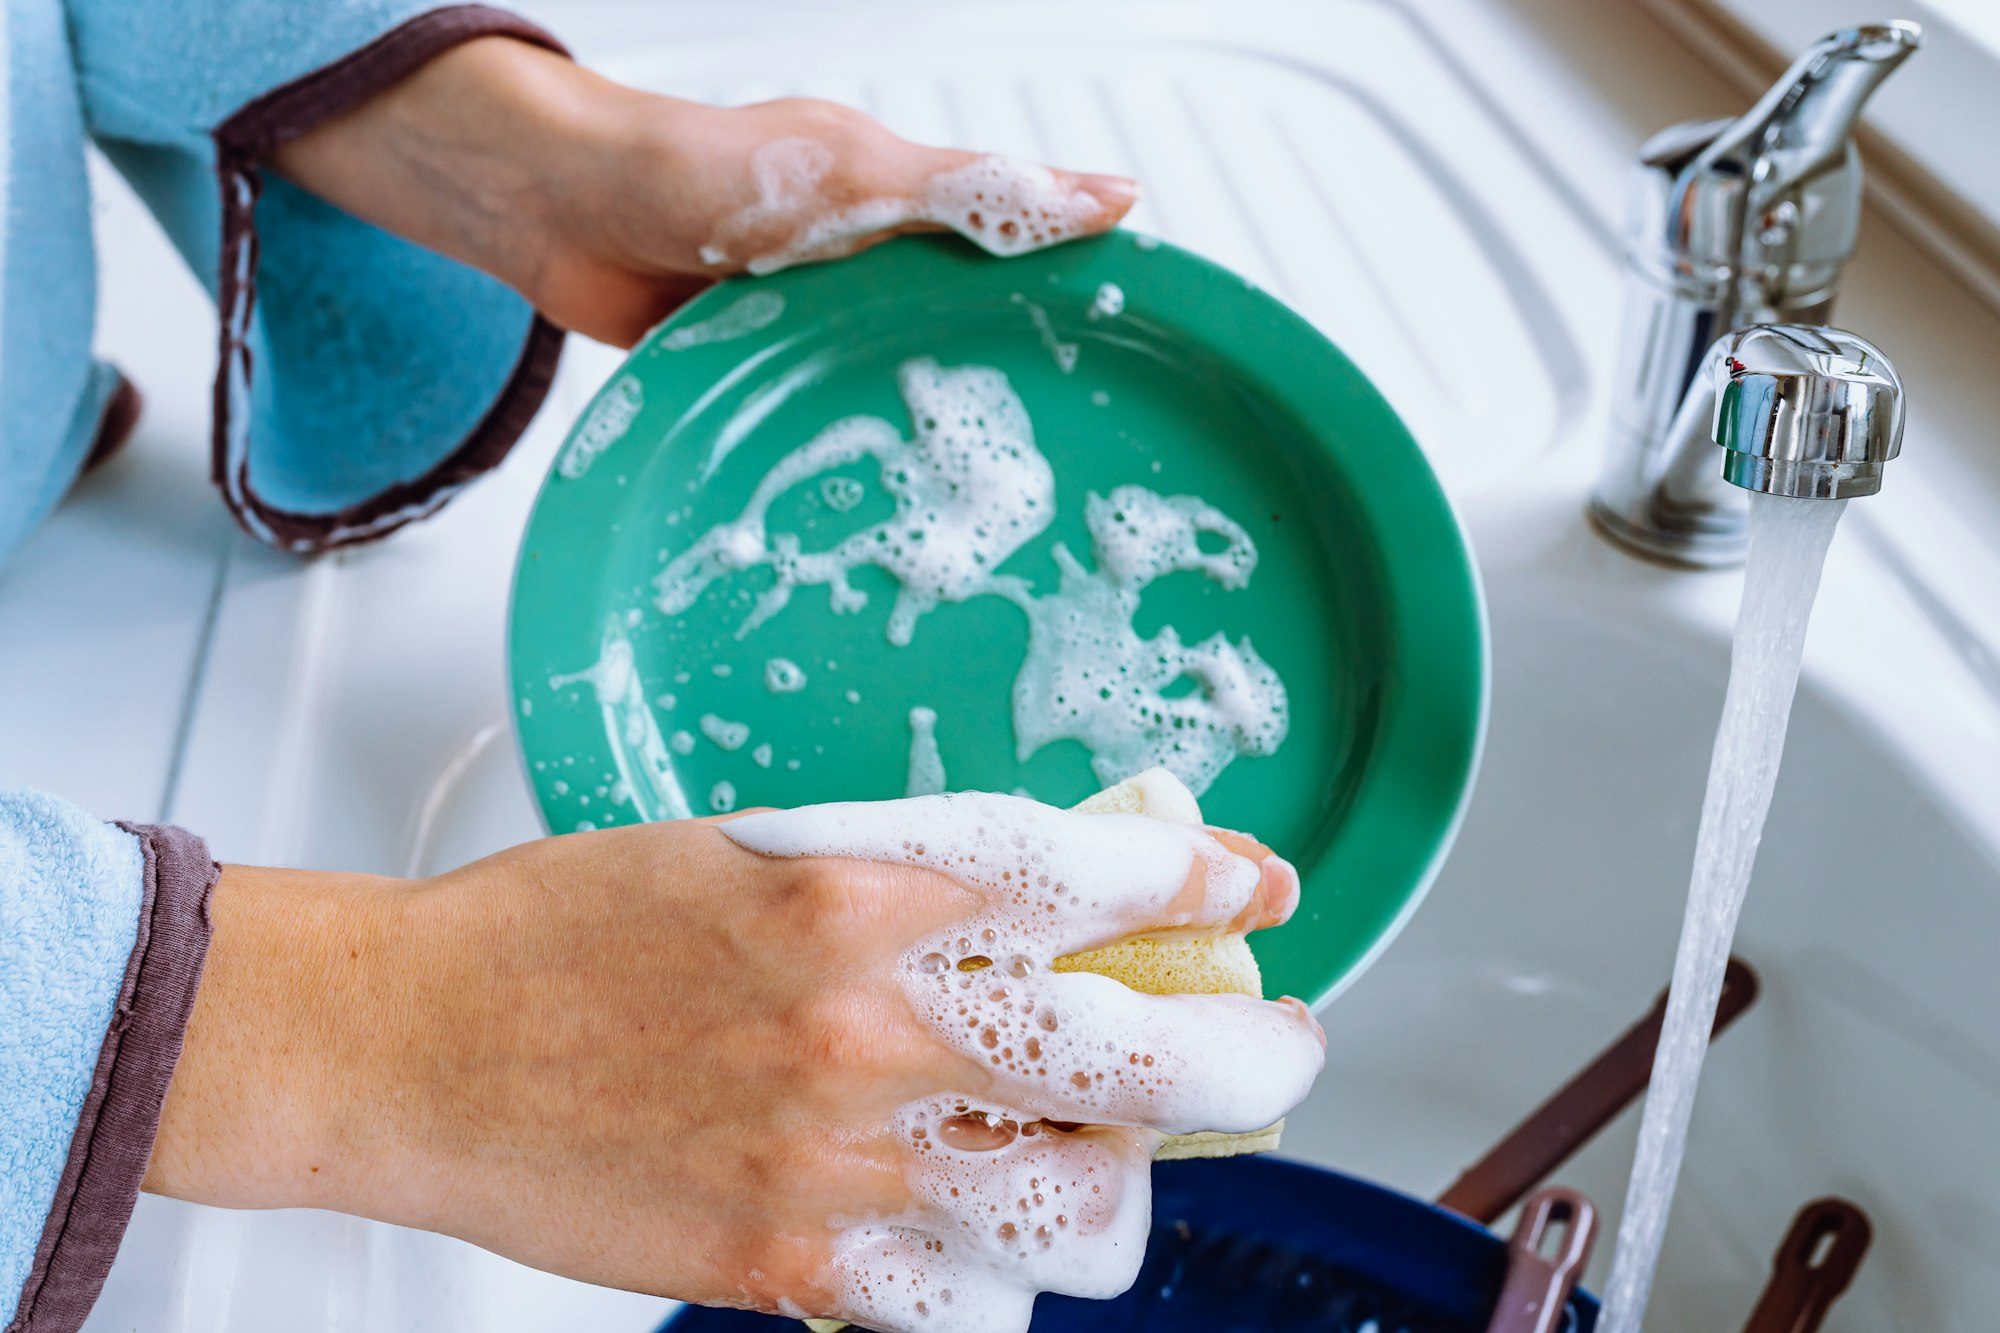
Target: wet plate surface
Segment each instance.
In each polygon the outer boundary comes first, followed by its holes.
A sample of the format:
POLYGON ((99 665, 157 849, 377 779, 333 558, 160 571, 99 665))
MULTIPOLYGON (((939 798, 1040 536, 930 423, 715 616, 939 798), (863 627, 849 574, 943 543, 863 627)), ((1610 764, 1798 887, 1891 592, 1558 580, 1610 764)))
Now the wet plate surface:
POLYGON ((541 811, 554 832, 747 807, 898 796, 928 780, 1071 803, 1150 757, 1183 771, 1215 823, 1251 829, 1299 863, 1306 893, 1296 922, 1255 941, 1271 991, 1320 1000, 1355 972, 1421 895, 1457 821, 1484 722, 1485 660, 1479 595, 1459 527, 1415 443, 1365 378, 1311 327, 1240 278, 1170 246, 1125 233, 1001 263, 956 240, 905 239, 850 262, 722 285, 686 308, 640 347, 580 419, 536 505, 517 570, 510 635, 516 723, 541 811), (977 446, 936 467, 962 409, 978 423, 977 446), (1121 749, 1105 739, 1135 719, 1151 740, 1121 749))

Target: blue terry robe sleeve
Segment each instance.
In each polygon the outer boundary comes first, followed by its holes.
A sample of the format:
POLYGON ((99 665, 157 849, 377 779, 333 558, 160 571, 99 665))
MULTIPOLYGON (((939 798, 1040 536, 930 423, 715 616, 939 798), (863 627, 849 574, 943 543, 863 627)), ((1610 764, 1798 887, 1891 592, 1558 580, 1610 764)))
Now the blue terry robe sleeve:
POLYGON ((83 121, 61 0, 10 0, 0 7, 0 562, 68 491, 92 450, 118 383, 117 373, 91 359, 91 333, 96 295, 83 121))
POLYGON ((554 368, 561 335, 499 281, 377 230, 259 168, 276 147, 359 104, 458 42, 495 33, 562 49, 539 27, 479 4, 439 8, 414 0, 66 0, 77 84, 89 132, 138 189, 219 301, 220 359, 214 406, 213 475, 233 513, 253 535, 291 550, 316 550, 373 538, 432 511, 502 458, 541 401, 554 368))
POLYGON ((203 844, 179 829, 106 825, 49 796, 0 790, 0 1326, 14 1333, 70 1333, 80 1325, 104 1280, 140 1186, 198 983, 209 937, 207 902, 218 873, 203 844))

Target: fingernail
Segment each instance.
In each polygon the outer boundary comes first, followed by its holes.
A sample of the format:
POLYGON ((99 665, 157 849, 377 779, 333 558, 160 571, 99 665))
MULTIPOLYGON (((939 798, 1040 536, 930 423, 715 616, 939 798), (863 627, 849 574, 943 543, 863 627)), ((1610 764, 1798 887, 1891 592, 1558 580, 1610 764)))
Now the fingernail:
POLYGON ((1264 917, 1266 925, 1279 925, 1289 920, 1299 905, 1301 894, 1300 880, 1295 867, 1282 857, 1273 854, 1266 857, 1260 864, 1260 895, 1264 908, 1264 917))
POLYGON ((1302 1000, 1287 995, 1279 1002, 1293 1008, 1315 1036, 1322 1051, 1326 1049, 1327 1041, 1325 1030, 1302 1000))
POLYGON ((1121 215, 1132 208, 1139 199, 1141 191, 1137 182, 1124 177, 1105 175, 1094 175, 1086 178, 1086 186, 1107 208, 1121 215))

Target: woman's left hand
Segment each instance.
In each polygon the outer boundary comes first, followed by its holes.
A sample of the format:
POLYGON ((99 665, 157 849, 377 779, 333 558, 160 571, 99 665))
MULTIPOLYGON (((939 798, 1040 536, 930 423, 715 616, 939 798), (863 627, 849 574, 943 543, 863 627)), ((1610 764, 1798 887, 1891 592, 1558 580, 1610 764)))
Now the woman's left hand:
POLYGON ((1076 174, 905 141, 860 112, 828 102, 793 98, 728 110, 639 92, 598 77, 558 55, 506 37, 476 39, 441 55, 395 87, 279 149, 272 164, 283 174, 357 216, 500 277, 563 327, 626 347, 719 276, 840 257, 907 231, 959 230, 998 253, 1012 253, 1113 228, 1137 200, 1136 186, 1121 177, 1076 174))

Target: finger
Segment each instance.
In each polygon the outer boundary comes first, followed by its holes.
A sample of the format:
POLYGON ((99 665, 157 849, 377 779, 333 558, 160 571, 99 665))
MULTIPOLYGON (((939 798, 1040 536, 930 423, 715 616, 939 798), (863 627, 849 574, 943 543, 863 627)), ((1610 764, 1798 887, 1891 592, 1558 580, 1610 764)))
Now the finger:
POLYGON ((1065 1132, 996 1112, 989 1119, 947 1101, 916 1109, 930 1132, 916 1141, 917 1163, 910 1176, 915 1206, 925 1228, 952 1250, 963 1248, 983 1258, 989 1266, 1034 1289, 1088 1298, 1108 1298, 1125 1290, 1136 1277, 1149 1223, 1151 1158, 1160 1136, 1141 1129, 1089 1126, 1065 1132), (972 1124, 970 1134, 952 1132, 955 1125, 972 1124))
POLYGON ((1306 1008, 1295 1000, 1268 1002, 1241 996, 1152 996, 1135 992, 1115 981, 1086 973, 1039 976, 1012 984, 1007 999, 978 1011, 981 1027, 945 1028, 945 1036, 993 1074, 993 1096, 1049 1119, 1146 1127, 1168 1133, 1251 1132, 1275 1123, 1303 1099, 1324 1064, 1324 1035, 1306 1008), (991 1055, 1012 1052, 996 1064, 991 1055))
POLYGON ((836 1294, 830 1314, 864 1327, 906 1333, 1028 1333, 1035 1291, 997 1272, 968 1248, 914 1227, 887 1224, 851 1228, 841 1235, 828 1270, 828 1285, 836 1294))
POLYGON ((1038 906, 1049 922, 1036 933, 1048 935, 1058 958, 1140 935, 1171 933, 1231 934, 1259 930, 1286 921, 1298 905, 1299 884, 1295 868, 1259 844, 1235 834, 1219 838, 1205 830, 1170 824, 1137 815, 1081 815, 1058 811, 1057 845, 1045 859, 1052 872, 1048 886, 1033 881, 1042 901, 1022 903, 1032 924, 1038 906))
POLYGON ((1125 177, 1093 173, 1079 174, 1057 172, 1058 177, 1071 183, 1072 188, 1092 198, 1097 203, 1097 211, 1083 222, 1085 234, 1095 234, 1115 228, 1130 212, 1140 198, 1141 190, 1137 182, 1125 177))
POLYGON ((1234 882, 1241 870, 1233 861, 1226 868, 1231 882, 1222 892, 1212 892, 1208 881, 1218 858, 1197 855, 1179 895, 1157 911, 1149 935, 1191 929, 1228 934, 1247 933, 1282 924, 1291 918, 1300 900, 1300 881, 1295 867, 1260 843, 1239 833, 1210 829, 1208 833, 1225 852, 1256 868, 1256 883, 1238 907, 1234 882))
POLYGON ((887 231, 952 229, 995 254, 1013 255, 1112 229, 1129 213, 1141 194, 1136 182, 1120 176, 1062 170, 1005 155, 933 148, 898 140, 887 153, 891 193, 908 201, 897 217, 882 219, 887 231))
POLYGON ((956 967, 981 956, 989 963, 1045 968, 1053 959, 1133 936, 1165 930, 1239 931, 1282 921, 1297 901, 1297 873, 1278 857, 1251 861, 1205 831, 1134 815, 1075 814, 1023 798, 987 793, 966 793, 883 802, 838 804, 756 815, 722 826, 726 835, 751 850, 774 856, 841 856, 922 866, 951 875, 986 900, 978 922, 996 934, 965 949, 939 947, 935 977, 948 989, 956 967))

